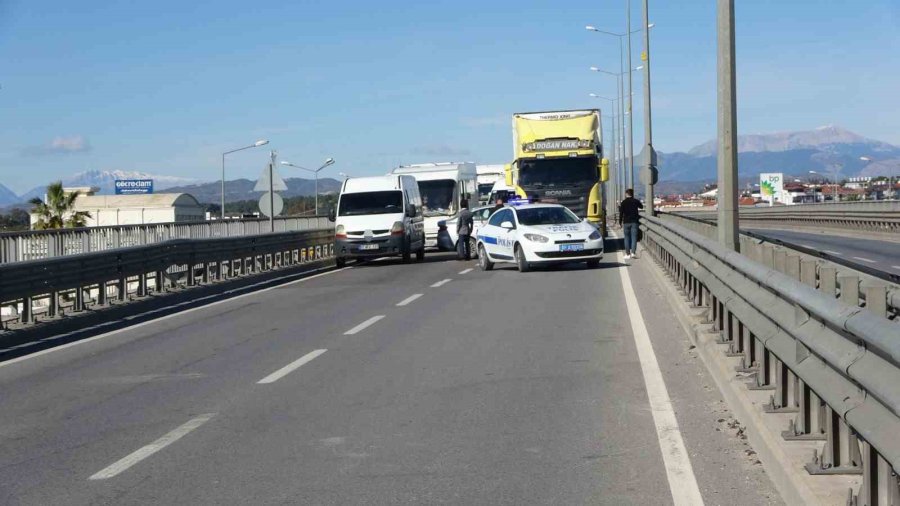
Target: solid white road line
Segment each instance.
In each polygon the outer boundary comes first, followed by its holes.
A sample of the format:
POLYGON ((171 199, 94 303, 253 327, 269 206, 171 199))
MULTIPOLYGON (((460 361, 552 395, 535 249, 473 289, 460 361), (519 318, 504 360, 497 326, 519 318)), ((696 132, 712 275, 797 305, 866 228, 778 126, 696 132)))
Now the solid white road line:
POLYGON ((258 381, 257 384, 267 384, 272 383, 278 380, 319 356, 325 353, 328 349, 318 349, 309 353, 258 381))
POLYGON ((405 306, 419 298, 423 296, 423 294, 419 293, 418 293, 411 296, 396 304, 396 306, 400 307, 405 306))
POLYGON ((688 506, 702 505, 703 501, 666 387, 627 269, 619 269, 629 316, 632 329, 660 447, 674 504, 688 506))
POLYGON ((178 440, 192 431, 198 428, 215 416, 215 413, 204 414, 192 419, 153 442, 141 448, 89 477, 89 480, 100 480, 112 478, 178 440))
MULTIPOLYGON (((354 268, 355 267, 346 267, 332 270, 274 286, 246 293, 200 306, 191 308, 119 329, 92 337, 76 341, 6 361, 0 363, 0 368, 79 345, 85 344, 127 331, 190 313, 250 296, 256 296, 261 293, 291 285, 354 268)), ((215 294, 216 298, 224 294, 215 294)))
POLYGON ((822 250, 825 252, 834 255, 838 256, 842 256, 842 253, 830 250, 822 250))
POLYGON ((447 278, 449 279, 444 279, 431 285, 430 286, 430 287, 435 288, 439 287, 451 281, 451 279, 447 278))
POLYGON ((384 315, 379 315, 372 317, 349 330, 344 333, 344 335, 353 335, 361 331, 380 320, 386 317, 384 315))
POLYGON ((878 263, 875 261, 867 258, 854 256, 851 258, 868 263, 878 263))
POLYGON ((468 268, 459 272, 460 275, 463 275, 468 273, 474 270, 472 269, 474 268, 468 268))

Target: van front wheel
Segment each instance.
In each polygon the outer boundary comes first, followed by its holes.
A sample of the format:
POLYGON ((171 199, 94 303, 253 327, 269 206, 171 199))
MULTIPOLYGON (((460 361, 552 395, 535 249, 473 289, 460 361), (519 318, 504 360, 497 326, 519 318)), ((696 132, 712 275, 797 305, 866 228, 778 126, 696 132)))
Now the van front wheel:
POLYGON ((404 243, 401 247, 402 251, 402 259, 403 263, 411 263, 411 245, 409 239, 407 238, 404 243))

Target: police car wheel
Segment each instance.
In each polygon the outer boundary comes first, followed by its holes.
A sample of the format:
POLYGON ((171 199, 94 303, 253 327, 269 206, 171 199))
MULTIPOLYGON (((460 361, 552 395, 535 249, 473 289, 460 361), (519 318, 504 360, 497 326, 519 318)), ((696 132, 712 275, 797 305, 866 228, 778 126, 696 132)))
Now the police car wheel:
POLYGON ((527 272, 532 268, 526 260, 525 255, 520 246, 516 244, 515 251, 515 257, 519 272, 527 272))
POLYGON ((479 245, 478 247, 479 267, 484 271, 488 271, 492 270, 494 265, 492 261, 488 257, 486 253, 483 245, 479 245))

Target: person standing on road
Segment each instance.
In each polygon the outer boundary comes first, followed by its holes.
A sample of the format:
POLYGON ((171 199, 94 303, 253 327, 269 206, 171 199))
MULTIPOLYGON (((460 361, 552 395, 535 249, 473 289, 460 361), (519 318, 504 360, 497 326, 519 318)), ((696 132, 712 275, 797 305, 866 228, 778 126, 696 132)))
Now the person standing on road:
POLYGON ((639 227, 639 210, 643 208, 643 204, 638 200, 634 198, 634 193, 633 189, 626 189, 626 198, 619 204, 619 222, 623 227, 625 254, 624 259, 637 258, 637 239, 639 227))
POLYGON ((471 260, 470 241, 470 237, 474 226, 472 213, 468 208, 468 203, 467 199, 462 199, 460 203, 460 211, 458 215, 457 224, 458 241, 457 244, 457 259, 471 260))
POLYGON ((492 214, 501 209, 504 207, 504 201, 502 197, 498 196, 497 197, 495 202, 495 206, 492 209, 490 214, 492 214))

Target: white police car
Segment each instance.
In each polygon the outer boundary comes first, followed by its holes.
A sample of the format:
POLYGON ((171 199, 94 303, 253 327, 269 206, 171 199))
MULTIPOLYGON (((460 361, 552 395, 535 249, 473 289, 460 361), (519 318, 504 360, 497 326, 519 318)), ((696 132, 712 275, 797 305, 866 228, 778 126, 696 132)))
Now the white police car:
POLYGON ((515 262, 521 272, 527 271, 534 265, 579 261, 585 261, 589 267, 596 267, 603 256, 604 246, 600 233, 593 225, 579 218, 564 206, 556 204, 527 204, 507 206, 495 212, 477 232, 477 248, 480 268, 491 271, 495 262, 515 262))

